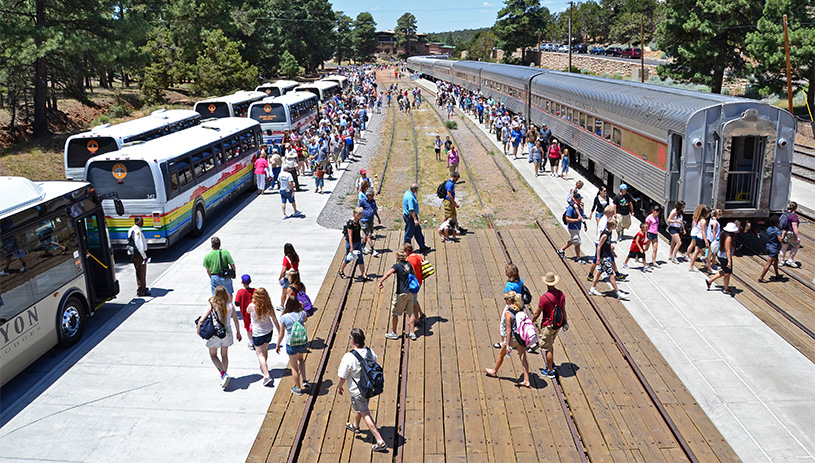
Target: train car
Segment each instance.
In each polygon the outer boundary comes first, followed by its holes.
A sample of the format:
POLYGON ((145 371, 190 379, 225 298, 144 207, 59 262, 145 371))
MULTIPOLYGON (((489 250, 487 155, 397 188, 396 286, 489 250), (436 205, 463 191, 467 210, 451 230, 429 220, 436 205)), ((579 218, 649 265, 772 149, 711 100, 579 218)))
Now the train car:
POLYGON ((434 74, 440 79, 450 82, 452 81, 452 68, 453 62, 448 60, 442 59, 437 59, 432 61, 433 70, 434 74))
POLYGON ((489 65, 491 63, 474 61, 462 61, 453 63, 453 76, 457 84, 468 90, 476 92, 481 90, 481 69, 489 65))
POLYGON ((529 104, 530 82, 533 77, 544 72, 540 69, 502 64, 491 64, 481 69, 481 92, 487 98, 491 97, 496 101, 503 104, 511 112, 522 115, 529 121, 529 104))
MULTIPOLYGON (((644 200, 640 206, 645 210, 652 204, 659 204, 669 211, 678 200, 683 200, 691 211, 698 203, 722 210, 725 219, 761 220, 784 211, 790 196, 792 157, 797 122, 788 111, 754 100, 597 77, 500 64, 486 64, 479 68, 482 93, 505 105, 510 111, 522 115, 536 125, 546 123, 560 142, 571 148, 577 162, 601 179, 615 192, 624 181, 644 200)), ((458 72, 483 63, 462 61, 453 65, 454 73, 458 72)), ((434 69, 433 76, 445 80, 444 75, 434 69)))

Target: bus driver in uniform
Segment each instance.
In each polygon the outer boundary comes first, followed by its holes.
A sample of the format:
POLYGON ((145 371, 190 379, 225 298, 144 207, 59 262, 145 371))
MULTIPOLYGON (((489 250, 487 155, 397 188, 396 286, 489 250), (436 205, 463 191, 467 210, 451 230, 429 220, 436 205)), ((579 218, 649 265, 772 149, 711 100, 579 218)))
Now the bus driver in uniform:
POLYGON ((147 246, 142 230, 143 218, 139 216, 134 218, 134 225, 128 230, 128 238, 132 239, 135 249, 131 257, 135 268, 136 276, 138 286, 137 293, 138 296, 150 296, 149 288, 146 287, 146 274, 147 258, 146 254, 147 246))

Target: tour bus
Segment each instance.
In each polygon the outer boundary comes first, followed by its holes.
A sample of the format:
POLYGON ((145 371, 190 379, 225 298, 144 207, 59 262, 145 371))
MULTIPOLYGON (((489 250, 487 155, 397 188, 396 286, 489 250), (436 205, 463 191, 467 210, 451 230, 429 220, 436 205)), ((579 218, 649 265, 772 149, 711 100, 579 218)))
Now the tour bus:
POLYGON ((266 93, 259 91, 248 91, 240 90, 234 94, 200 101, 195 104, 194 110, 204 118, 246 117, 249 106, 252 103, 267 97, 266 93))
POLYGON ((288 80, 278 80, 272 83, 266 83, 259 86, 254 90, 258 92, 264 92, 269 97, 275 97, 282 96, 294 90, 298 86, 300 85, 300 82, 288 80))
POLYGON ((346 91, 349 85, 349 81, 347 77, 340 75, 330 75, 320 80, 327 81, 332 81, 338 84, 341 91, 346 91))
POLYGON ((136 215, 144 218, 143 229, 148 248, 167 248, 189 232, 198 236, 202 234, 206 218, 244 191, 253 187, 253 164, 260 149, 260 126, 256 121, 246 118, 222 118, 203 121, 200 125, 178 133, 142 144, 130 146, 116 152, 94 157, 87 163, 85 175, 101 194, 117 194, 127 210, 127 216, 117 216, 110 200, 103 201, 112 246, 116 249, 125 248, 127 241, 127 233, 136 215))
POLYGON ((249 110, 248 117, 260 123, 264 144, 278 144, 282 141, 285 130, 294 130, 299 131, 308 127, 310 123, 317 118, 318 102, 317 96, 312 93, 295 91, 276 98, 268 98, 252 104, 249 110))
POLYGON ((106 124, 95 127, 89 131, 69 137, 66 141, 64 151, 64 165, 67 178, 71 180, 82 180, 85 164, 91 157, 120 149, 127 143, 146 141, 197 125, 200 121, 201 117, 196 111, 179 109, 169 110, 160 109, 144 117, 114 125, 106 124))
POLYGON ((0 212, 2 243, 2 268, 0 278, 0 387, 57 344, 68 347, 78 342, 84 331, 87 318, 100 306, 118 294, 119 284, 115 276, 113 259, 100 198, 92 186, 86 182, 64 181, 33 182, 21 177, 0 177, 0 196, 4 197, 0 212))
POLYGON ((319 81, 308 84, 303 84, 295 88, 295 91, 307 91, 315 94, 320 100, 320 102, 325 102, 331 99, 338 94, 340 91, 339 85, 335 82, 319 81))

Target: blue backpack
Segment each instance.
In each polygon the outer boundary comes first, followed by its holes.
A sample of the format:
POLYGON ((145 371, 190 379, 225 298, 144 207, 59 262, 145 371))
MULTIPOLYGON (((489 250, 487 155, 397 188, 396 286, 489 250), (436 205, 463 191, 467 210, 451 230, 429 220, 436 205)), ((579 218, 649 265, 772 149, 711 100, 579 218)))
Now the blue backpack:
POLYGON ((360 363, 362 367, 361 372, 360 381, 354 381, 363 397, 367 399, 378 395, 382 393, 384 389, 384 377, 382 368, 371 356, 370 349, 366 347, 366 355, 364 359, 356 350, 350 351, 360 363))

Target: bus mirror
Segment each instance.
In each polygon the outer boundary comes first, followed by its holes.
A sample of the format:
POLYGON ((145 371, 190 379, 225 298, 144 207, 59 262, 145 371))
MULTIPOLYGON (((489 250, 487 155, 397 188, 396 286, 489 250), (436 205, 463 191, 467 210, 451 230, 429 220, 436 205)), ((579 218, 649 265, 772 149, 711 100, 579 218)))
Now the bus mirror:
POLYGON ((117 198, 113 200, 116 213, 120 216, 124 216, 125 210, 123 203, 120 199, 117 198))

